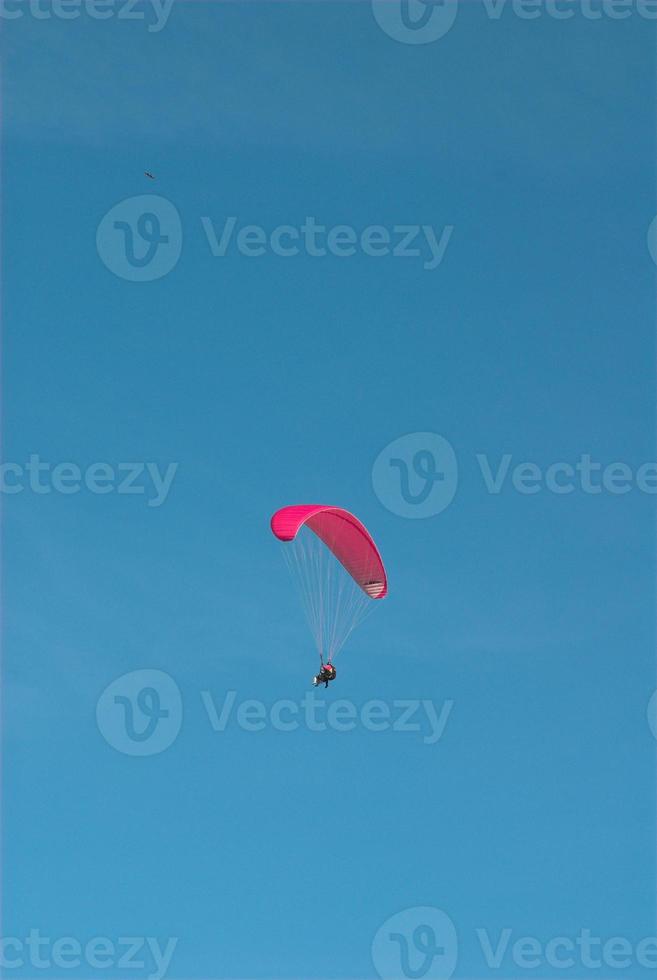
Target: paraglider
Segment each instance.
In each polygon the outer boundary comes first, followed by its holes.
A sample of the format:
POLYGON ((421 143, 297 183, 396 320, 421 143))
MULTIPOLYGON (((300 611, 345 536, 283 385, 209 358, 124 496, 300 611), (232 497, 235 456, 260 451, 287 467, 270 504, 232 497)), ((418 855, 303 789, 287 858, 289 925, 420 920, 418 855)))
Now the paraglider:
POLYGON ((313 677, 313 686, 317 686, 323 682, 327 689, 329 682, 335 679, 336 675, 336 670, 332 663, 328 662, 322 664, 320 670, 319 674, 313 677))
POLYGON ((284 545, 283 552, 291 572, 299 587, 306 615, 320 660, 320 671, 313 679, 314 687, 324 682, 325 688, 336 676, 333 660, 353 631, 373 608, 375 601, 385 597, 388 590, 387 577, 381 556, 373 539, 363 524, 354 515, 340 507, 308 504, 285 507, 277 511, 271 519, 271 531, 284 545))

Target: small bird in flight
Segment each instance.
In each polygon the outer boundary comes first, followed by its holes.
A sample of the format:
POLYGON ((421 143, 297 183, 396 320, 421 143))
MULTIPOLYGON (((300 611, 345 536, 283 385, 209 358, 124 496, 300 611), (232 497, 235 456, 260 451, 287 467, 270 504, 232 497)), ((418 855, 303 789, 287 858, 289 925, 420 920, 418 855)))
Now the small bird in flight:
POLYGON ((144 175, 150 179, 153 180, 155 179, 154 175, 150 172, 148 171, 144 171, 144 175))

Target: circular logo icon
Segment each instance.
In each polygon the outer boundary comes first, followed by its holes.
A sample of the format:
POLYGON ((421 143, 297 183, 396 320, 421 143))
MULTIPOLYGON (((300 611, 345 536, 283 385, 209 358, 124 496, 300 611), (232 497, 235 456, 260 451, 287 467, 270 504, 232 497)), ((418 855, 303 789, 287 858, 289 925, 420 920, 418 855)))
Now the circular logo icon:
POLYGON ((455 21, 458 8, 458 0, 372 0, 373 15, 377 23, 386 34, 398 42, 408 44, 424 44, 433 42, 446 35, 455 21))
POLYGON ((108 744, 121 753, 134 756, 147 756, 160 753, 171 745, 180 731, 183 712, 180 692, 174 680, 167 674, 159 670, 143 669, 127 673, 112 682, 104 691, 97 702, 96 713, 98 728, 108 744))
POLYGON ((403 517, 414 519, 433 517, 446 509, 452 501, 456 493, 458 480, 458 468, 455 453, 449 442, 438 434, 429 432, 417 432, 398 438, 385 447, 374 462, 372 476, 374 490, 381 503, 391 512, 403 517))
POLYGON ((648 702, 647 711, 647 721, 654 738, 657 739, 657 691, 655 691, 648 702))
POLYGON ((155 195, 142 195, 127 199, 114 206, 102 219, 97 229, 96 240, 98 254, 107 268, 119 278, 136 282, 146 282, 161 278, 171 271, 179 259, 182 247, 182 225, 177 209, 165 198, 155 195))
POLYGON ((649 252, 654 263, 657 265, 657 215, 649 226, 647 234, 647 244, 649 252))
POLYGON ((455 926, 447 914, 435 907, 414 907, 402 911, 391 917, 377 930, 372 943, 372 962, 381 980, 449 980, 457 965, 458 944, 455 926))

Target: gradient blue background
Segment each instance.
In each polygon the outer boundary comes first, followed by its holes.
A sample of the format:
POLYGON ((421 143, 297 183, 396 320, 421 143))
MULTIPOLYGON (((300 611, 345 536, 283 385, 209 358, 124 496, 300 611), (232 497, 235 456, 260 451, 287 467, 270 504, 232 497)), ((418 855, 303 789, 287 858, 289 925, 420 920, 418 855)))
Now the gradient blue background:
MULTIPOLYGON (((519 975, 512 962, 490 975, 474 933, 477 927, 548 939, 590 930, 635 941, 655 932, 655 747, 645 710, 655 686, 655 563, 654 496, 486 494, 475 458, 576 462, 582 453, 635 466, 655 458, 655 273, 645 235, 655 212, 655 27, 645 20, 521 20, 510 11, 493 23, 478 5, 462 5, 450 34, 426 47, 398 44, 377 27, 368 4, 178 4, 162 32, 149 34, 144 21, 22 20, 3 23, 3 245, 4 459, 24 463, 31 452, 54 462, 178 461, 179 471, 165 506, 149 509, 143 496, 4 495, 3 935, 8 935, 180 937, 169 976, 180 978, 370 978, 370 941, 385 918, 408 906, 434 905, 452 917, 459 935, 458 977, 519 975), (277 506, 306 499, 339 503, 358 513, 375 534, 390 570, 390 596, 345 651, 331 697, 454 700, 443 740, 426 746, 418 733, 212 731, 199 695, 301 699, 315 664, 311 643, 267 520, 277 506), (275 226, 314 218, 327 225, 453 224, 454 232, 442 266, 425 272, 419 259, 211 256, 200 218, 275 226), (123 756, 103 740, 94 721, 97 698, 112 679, 140 667, 164 670, 178 682, 184 702, 184 725, 172 748, 149 759, 123 756), (154 191, 176 204, 185 230, 182 255, 173 272, 152 284, 127 283, 107 270, 94 247, 98 223, 118 201, 154 191), (430 520, 405 520, 386 510, 372 490, 371 464, 386 444, 404 434, 427 429, 448 438, 459 460, 459 490, 450 508, 430 520), (323 856, 317 842, 328 828, 333 842, 323 856)), ((147 972, 79 969, 43 975, 145 976, 147 972)))

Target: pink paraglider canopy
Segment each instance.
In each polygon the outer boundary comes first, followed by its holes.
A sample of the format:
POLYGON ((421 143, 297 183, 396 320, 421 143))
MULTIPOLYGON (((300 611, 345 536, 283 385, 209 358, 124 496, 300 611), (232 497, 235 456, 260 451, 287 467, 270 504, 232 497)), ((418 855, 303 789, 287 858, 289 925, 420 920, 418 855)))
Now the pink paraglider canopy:
POLYGON ((275 513, 271 520, 272 533, 281 541, 292 541, 304 525, 311 529, 327 546, 363 591, 372 599, 382 599, 387 593, 387 577, 380 554, 369 532, 355 516, 341 508, 323 505, 297 505, 282 508, 275 513))

